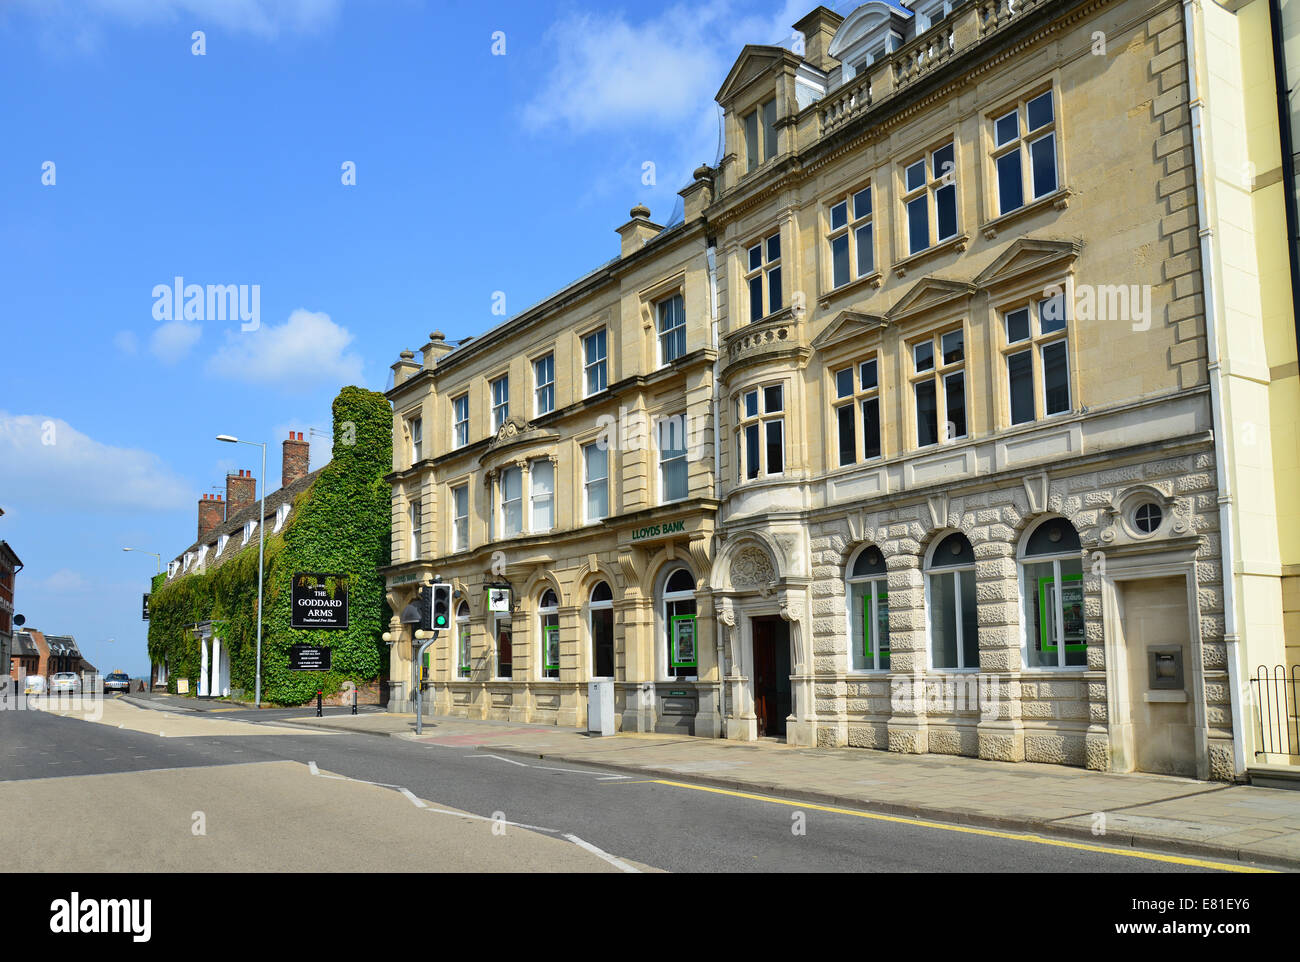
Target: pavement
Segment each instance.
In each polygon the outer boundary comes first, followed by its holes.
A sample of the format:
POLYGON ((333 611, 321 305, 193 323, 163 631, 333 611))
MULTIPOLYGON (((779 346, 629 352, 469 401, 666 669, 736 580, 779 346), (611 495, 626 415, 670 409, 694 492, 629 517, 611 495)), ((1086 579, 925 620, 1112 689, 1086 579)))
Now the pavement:
POLYGON ((1300 792, 1155 775, 1099 773, 1076 768, 1033 763, 1014 764, 951 756, 900 754, 863 749, 808 749, 765 740, 754 743, 661 734, 622 733, 601 739, 571 729, 426 715, 423 736, 414 735, 415 715, 374 712, 362 715, 284 717, 285 725, 395 737, 432 746, 456 746, 503 757, 595 765, 608 770, 689 782, 729 793, 752 793, 862 811, 1070 839, 1087 839, 1097 844, 1258 863, 1300 871, 1300 792))

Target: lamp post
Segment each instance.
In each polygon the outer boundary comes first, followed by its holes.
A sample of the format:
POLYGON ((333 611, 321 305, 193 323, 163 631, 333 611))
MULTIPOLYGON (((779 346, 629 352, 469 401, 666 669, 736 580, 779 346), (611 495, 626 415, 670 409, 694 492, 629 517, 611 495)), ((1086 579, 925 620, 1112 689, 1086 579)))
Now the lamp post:
POLYGON ((155 557, 157 562, 157 573, 161 573, 161 558, 160 554, 141 549, 129 547, 124 547, 121 549, 125 552, 135 551, 151 555, 155 557))
POLYGON ((261 447, 261 473, 259 484, 261 488, 259 525, 259 559, 258 582, 256 659, 255 693, 255 705, 260 708, 261 696, 261 658, 262 636, 263 582, 264 552, 265 492, 266 443, 241 440, 233 436, 223 434, 216 437, 218 441, 230 443, 243 443, 261 447))

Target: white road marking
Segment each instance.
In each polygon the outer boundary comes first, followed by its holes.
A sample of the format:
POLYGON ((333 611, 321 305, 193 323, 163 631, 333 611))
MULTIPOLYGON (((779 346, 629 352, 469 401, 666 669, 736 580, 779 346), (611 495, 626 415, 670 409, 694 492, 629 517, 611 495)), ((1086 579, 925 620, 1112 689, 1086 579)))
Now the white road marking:
POLYGON ((546 766, 530 766, 537 769, 592 776, 602 779, 622 779, 630 777, 625 775, 612 775, 599 772, 576 770, 546 766))
POLYGON ((532 767, 525 763, 501 756, 493 754, 481 753, 475 753, 475 754, 463 756, 467 758, 492 758, 507 762, 522 767, 532 767))
POLYGON ((563 837, 589 852, 606 861, 626 873, 640 874, 640 870, 605 852, 597 847, 574 835, 566 834, 563 837))
POLYGON ((399 787, 399 791, 416 807, 422 809, 427 807, 424 802, 419 799, 407 789, 403 787, 399 787))

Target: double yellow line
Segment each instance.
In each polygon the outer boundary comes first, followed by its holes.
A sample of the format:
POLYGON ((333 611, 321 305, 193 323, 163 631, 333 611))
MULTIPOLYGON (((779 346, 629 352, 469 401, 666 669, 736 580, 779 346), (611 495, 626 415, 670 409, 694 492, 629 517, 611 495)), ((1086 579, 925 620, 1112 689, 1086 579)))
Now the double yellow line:
POLYGON ((751 800, 805 810, 818 811, 867 819, 1063 848, 1236 873, 1274 873, 1271 869, 1180 856, 1160 854, 1044 837, 1035 835, 967 826, 953 825, 902 816, 872 813, 850 809, 783 799, 744 792, 661 779, 649 779, 638 781, 611 782, 608 784, 655 784, 751 800))

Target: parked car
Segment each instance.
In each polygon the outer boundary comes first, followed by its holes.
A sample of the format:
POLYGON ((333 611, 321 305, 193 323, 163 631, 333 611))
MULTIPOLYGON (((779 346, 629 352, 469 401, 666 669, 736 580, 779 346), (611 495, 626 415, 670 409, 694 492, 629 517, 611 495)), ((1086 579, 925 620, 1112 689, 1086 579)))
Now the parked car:
POLYGON ((44 695, 47 691, 46 681, 43 676, 35 675, 30 675, 25 677, 24 686, 24 693, 28 695, 44 695))
POLYGON ((70 672, 61 672, 54 674, 51 678, 51 693, 65 692, 70 693, 78 693, 81 687, 80 680, 76 673, 70 672))
POLYGON ((129 693, 131 689, 130 678, 128 674, 121 672, 113 672, 105 676, 103 683, 103 690, 105 694, 116 692, 125 693, 129 693))

